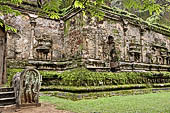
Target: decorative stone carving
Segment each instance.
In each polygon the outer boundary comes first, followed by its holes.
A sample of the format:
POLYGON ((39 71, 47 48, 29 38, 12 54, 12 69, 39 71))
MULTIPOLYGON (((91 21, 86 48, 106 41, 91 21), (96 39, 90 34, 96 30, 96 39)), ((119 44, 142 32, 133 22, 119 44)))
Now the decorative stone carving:
POLYGON ((51 60, 52 58, 51 59, 52 54, 51 56, 52 52, 52 40, 50 36, 46 34, 45 34, 41 35, 41 36, 36 38, 37 44, 34 45, 35 50, 36 54, 38 60, 51 60))
POLYGON ((141 56, 141 49, 142 45, 140 44, 134 43, 130 43, 129 45, 129 49, 130 61, 133 62, 140 62, 141 56))
POLYGON ((16 102, 17 106, 18 107, 22 106, 24 104, 28 104, 39 105, 39 92, 41 85, 42 78, 39 72, 35 69, 25 69, 25 70, 21 72, 16 74, 17 75, 14 75, 12 83, 12 87, 14 87, 15 94, 16 98, 16 102))
POLYGON ((109 47, 110 53, 110 64, 111 68, 117 68, 119 66, 118 61, 119 60, 115 46, 114 38, 111 36, 108 37, 108 42, 110 49, 109 47))

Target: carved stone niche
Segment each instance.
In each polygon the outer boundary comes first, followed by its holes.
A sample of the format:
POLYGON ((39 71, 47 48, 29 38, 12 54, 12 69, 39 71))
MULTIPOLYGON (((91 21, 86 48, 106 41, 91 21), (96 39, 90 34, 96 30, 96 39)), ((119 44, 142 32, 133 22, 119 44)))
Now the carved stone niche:
POLYGON ((35 48, 36 56, 37 60, 51 60, 52 58, 51 59, 52 55, 52 40, 50 36, 46 34, 45 34, 41 35, 41 36, 36 38, 37 43, 34 48, 35 48))
POLYGON ((167 65, 170 65, 170 51, 168 51, 167 56, 167 60, 166 58, 167 65))
POLYGON ((133 62, 140 62, 141 56, 141 49, 142 45, 140 44, 134 43, 130 43, 129 45, 129 49, 130 61, 133 62))
POLYGON ((156 60, 152 62, 154 63, 161 64, 165 64, 166 65, 167 64, 168 50, 166 47, 155 44, 154 45, 153 43, 152 48, 154 48, 155 51, 155 55, 156 59, 155 57, 156 60), (155 63, 155 61, 156 61, 156 62, 155 63))

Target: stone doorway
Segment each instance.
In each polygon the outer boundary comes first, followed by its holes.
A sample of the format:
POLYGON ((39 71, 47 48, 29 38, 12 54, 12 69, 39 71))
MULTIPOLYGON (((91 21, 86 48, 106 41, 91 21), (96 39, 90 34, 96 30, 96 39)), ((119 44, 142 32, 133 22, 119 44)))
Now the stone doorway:
POLYGON ((3 28, 1 26, 0 28, 0 85, 7 83, 6 82, 6 45, 7 39, 6 38, 6 34, 3 28))

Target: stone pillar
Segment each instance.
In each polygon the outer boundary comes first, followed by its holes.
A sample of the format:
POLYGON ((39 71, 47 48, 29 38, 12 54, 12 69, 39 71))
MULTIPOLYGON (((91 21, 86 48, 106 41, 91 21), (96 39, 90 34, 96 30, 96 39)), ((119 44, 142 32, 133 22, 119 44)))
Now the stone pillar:
POLYGON ((35 20, 38 16, 33 14, 29 14, 30 18, 31 30, 31 31, 30 35, 31 33, 30 38, 30 54, 29 59, 34 59, 34 54, 33 56, 34 52, 33 49, 34 41, 34 37, 35 33, 34 35, 34 29, 36 25, 36 21, 35 20))
POLYGON ((142 32, 140 38, 141 50, 141 59, 140 57, 141 60, 139 61, 143 63, 145 58, 144 57, 144 52, 143 54, 144 50, 144 46, 143 48, 144 44, 143 37, 142 32))
POLYGON ((99 36, 97 35, 95 36, 96 40, 96 43, 95 48, 96 46, 95 50, 96 48, 95 52, 96 50, 96 59, 99 59, 99 39, 98 41, 99 36))
POLYGON ((141 61, 143 64, 146 60, 146 51, 143 49, 145 49, 144 44, 144 38, 145 40, 144 34, 146 31, 144 26, 141 26, 140 31, 140 37, 141 51, 141 61))

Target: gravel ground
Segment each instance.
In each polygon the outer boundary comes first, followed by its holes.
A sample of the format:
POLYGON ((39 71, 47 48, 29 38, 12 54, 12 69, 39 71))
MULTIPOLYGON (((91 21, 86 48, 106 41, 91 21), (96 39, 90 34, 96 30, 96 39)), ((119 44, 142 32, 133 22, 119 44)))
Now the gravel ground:
POLYGON ((74 113, 72 112, 61 110, 57 110, 54 105, 47 103, 43 103, 42 102, 41 107, 30 107, 18 109, 13 109, 7 108, 3 110, 0 110, 0 113, 74 113))

